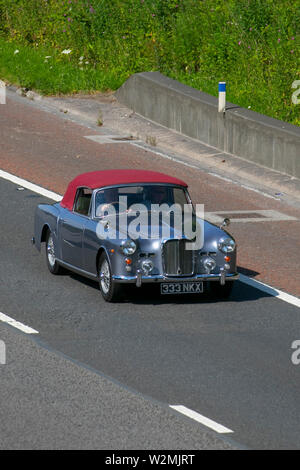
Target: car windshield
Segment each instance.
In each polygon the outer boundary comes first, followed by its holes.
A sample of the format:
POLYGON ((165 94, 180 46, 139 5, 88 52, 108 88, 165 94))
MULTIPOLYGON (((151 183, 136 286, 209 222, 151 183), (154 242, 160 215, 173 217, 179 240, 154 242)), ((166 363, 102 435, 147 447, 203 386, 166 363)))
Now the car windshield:
POLYGON ((129 214, 131 206, 138 203, 141 207, 137 210, 146 210, 144 211, 155 210, 156 205, 167 204, 170 206, 177 203, 183 209, 185 204, 190 204, 187 194, 186 189, 168 185, 164 185, 155 184, 151 185, 147 185, 120 187, 116 187, 99 190, 96 194, 95 203, 95 213, 97 217, 101 217, 105 212, 109 211, 112 205, 117 213, 127 211, 129 214))

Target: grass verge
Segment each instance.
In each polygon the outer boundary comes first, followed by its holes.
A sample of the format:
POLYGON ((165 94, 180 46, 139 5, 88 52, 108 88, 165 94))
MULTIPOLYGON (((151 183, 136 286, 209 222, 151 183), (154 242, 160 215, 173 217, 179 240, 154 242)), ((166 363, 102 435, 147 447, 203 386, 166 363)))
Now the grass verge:
POLYGON ((110 71, 101 69, 87 64, 75 64, 67 54, 63 55, 54 48, 40 48, 36 49, 26 45, 21 45, 14 42, 8 42, 4 39, 0 37, 0 77, 10 83, 26 88, 35 90, 45 95, 100 91, 111 89, 116 89, 128 78, 129 74, 115 70, 110 71))
POLYGON ((99 90, 117 89, 132 73, 157 70, 168 76, 193 87, 216 96, 219 81, 227 81, 227 101, 293 124, 300 125, 300 105, 292 102, 295 87, 300 89, 300 72, 299 67, 300 37, 299 33, 300 11, 297 3, 287 0, 83 0, 0 0, 0 76, 28 88, 33 88, 45 94, 88 92, 99 90))

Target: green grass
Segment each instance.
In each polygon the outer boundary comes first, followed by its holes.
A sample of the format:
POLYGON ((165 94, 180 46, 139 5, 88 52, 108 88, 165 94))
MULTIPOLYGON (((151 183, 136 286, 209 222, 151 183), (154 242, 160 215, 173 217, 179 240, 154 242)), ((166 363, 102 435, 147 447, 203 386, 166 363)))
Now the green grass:
POLYGON ((116 89, 133 73, 158 70, 166 75, 210 94, 217 95, 218 81, 225 80, 227 84, 227 97, 230 102, 300 126, 300 105, 292 104, 292 82, 300 80, 299 57, 299 38, 300 10, 296 2, 286 0, 88 0, 0 0, 0 77, 47 94, 86 92, 97 90, 116 89), (70 49, 71 53, 67 55, 62 54, 63 49, 70 49), (21 52, 14 55, 16 48, 21 52), (48 54, 51 58, 45 59, 48 54))
POLYGON ((9 82, 28 89, 33 89, 45 95, 58 94, 66 94, 80 92, 91 92, 97 90, 117 89, 122 84, 127 77, 124 73, 119 73, 115 70, 111 71, 106 71, 85 64, 79 65, 74 64, 67 55, 60 57, 55 49, 45 48, 34 49, 29 46, 8 42, 0 37, 0 76, 9 82), (18 49, 19 53, 15 53, 18 49))

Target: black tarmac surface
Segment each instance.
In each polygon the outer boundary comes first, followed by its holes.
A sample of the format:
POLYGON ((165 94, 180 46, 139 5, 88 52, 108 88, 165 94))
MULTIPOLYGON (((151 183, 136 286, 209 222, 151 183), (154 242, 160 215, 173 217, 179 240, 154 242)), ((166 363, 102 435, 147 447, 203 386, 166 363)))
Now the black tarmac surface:
POLYGON ((209 448, 227 446, 213 437, 210 430, 204 437, 202 426, 169 411, 167 407, 132 393, 131 389, 166 405, 183 405, 233 430, 230 437, 242 445, 252 448, 300 448, 300 407, 299 402, 300 366, 291 364, 292 342, 300 337, 300 309, 239 282, 235 285, 232 297, 226 302, 216 302, 207 296, 162 298, 152 287, 129 291, 125 303, 109 304, 103 301, 97 284, 71 273, 53 277, 47 270, 44 251, 40 254, 31 245, 34 211, 37 204, 47 200, 27 190, 18 191, 16 185, 0 179, 0 205, 1 221, 0 244, 0 311, 39 331, 39 335, 29 338, 0 323, 0 339, 7 341, 8 365, 0 366, 1 422, 6 422, 1 447, 43 446, 47 443, 51 447, 84 447, 107 447, 108 441, 122 448, 209 448), (124 430, 130 421, 122 424, 111 417, 119 407, 126 411, 125 418, 134 419, 133 432, 129 436, 124 430), (70 362, 51 350, 53 349, 101 373, 99 376, 81 365, 70 362), (29 433, 21 439, 21 429, 31 415, 29 433), (66 431, 64 419, 71 425, 73 414, 75 429, 66 431), (45 424, 55 407, 57 412, 56 418, 45 424), (99 430, 102 423, 106 431, 102 435, 99 430), (66 438, 59 442, 57 432, 66 438), (113 383, 102 375, 112 378, 119 383, 113 383), (142 412, 142 420, 137 417, 137 412, 142 412), (79 433, 81 422, 84 434, 79 433))

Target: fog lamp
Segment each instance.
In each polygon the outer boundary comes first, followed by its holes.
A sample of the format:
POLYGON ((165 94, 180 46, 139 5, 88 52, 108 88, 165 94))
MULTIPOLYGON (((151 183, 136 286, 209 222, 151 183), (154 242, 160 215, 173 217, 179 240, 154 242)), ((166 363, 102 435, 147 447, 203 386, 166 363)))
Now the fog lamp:
POLYGON ((148 259, 144 260, 143 260, 141 264, 141 267, 144 273, 144 274, 148 275, 153 269, 154 266, 153 265, 152 261, 148 259))
POLYGON ((213 270, 214 270, 216 266, 216 262, 213 258, 209 257, 205 257, 202 261, 203 265, 205 269, 208 273, 213 270))

